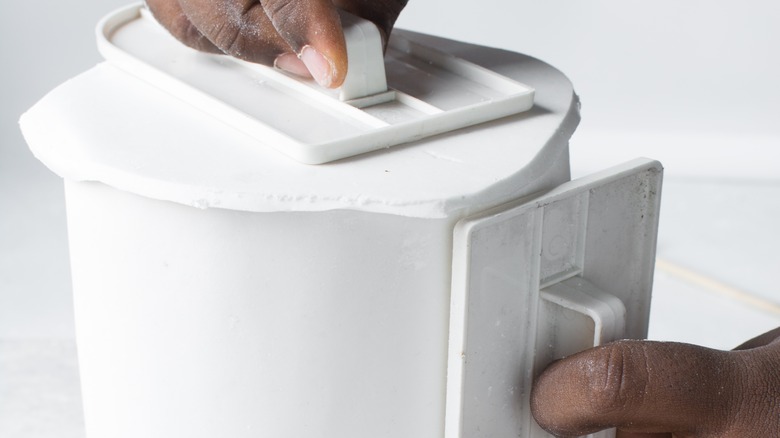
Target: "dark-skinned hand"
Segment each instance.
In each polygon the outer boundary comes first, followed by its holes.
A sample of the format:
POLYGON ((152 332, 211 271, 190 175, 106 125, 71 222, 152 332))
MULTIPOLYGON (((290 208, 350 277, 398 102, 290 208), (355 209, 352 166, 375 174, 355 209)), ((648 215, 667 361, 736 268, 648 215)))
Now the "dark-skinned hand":
POLYGON ((556 362, 549 366, 536 381, 532 393, 532 412, 538 423, 549 432, 559 436, 579 436, 612 427, 618 427, 618 437, 735 438, 762 437, 780 437, 780 327, 743 344, 732 351, 721 351, 688 344, 645 341, 620 341, 585 351, 556 362))
POLYGON ((334 88, 341 85, 346 75, 347 67, 346 45, 336 7, 374 22, 383 34, 385 42, 407 0, 147 0, 147 5, 153 15, 172 35, 185 44, 200 51, 225 54, 253 62, 275 66, 295 74, 312 77, 322 86, 334 88))

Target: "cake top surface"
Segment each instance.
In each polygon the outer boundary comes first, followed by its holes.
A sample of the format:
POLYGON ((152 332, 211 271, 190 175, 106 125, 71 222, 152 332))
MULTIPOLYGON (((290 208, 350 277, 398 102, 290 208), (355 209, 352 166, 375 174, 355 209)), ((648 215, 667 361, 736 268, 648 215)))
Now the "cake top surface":
POLYGON ((529 111, 402 145, 319 165, 301 164, 111 64, 104 62, 54 89, 21 118, 22 129, 33 153, 53 171, 67 180, 96 181, 139 195, 201 208, 218 208, 262 212, 349 209, 416 217, 439 218, 465 214, 514 199, 537 180, 558 160, 568 160, 568 141, 579 121, 579 104, 568 78, 547 64, 524 55, 397 30, 405 38, 451 54, 535 88, 535 106, 529 111))

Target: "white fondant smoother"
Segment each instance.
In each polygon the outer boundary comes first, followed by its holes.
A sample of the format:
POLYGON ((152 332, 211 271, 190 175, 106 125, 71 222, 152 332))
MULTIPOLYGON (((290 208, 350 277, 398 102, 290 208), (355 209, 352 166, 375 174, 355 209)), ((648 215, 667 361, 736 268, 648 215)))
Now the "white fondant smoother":
POLYGON ((73 181, 94 181, 154 199, 166 200, 201 208, 213 207, 256 212, 289 211, 319 211, 346 209, 428 218, 460 216, 514 199, 536 183, 538 178, 559 165, 556 160, 565 159, 568 170, 568 141, 579 121, 579 102, 568 79, 559 71, 536 59, 514 53, 401 31, 405 37, 450 53, 536 88, 535 108, 525 113, 408 144, 324 165, 313 166, 300 164, 205 115, 192 107, 110 65, 103 63, 54 89, 24 115, 21 121, 22 130, 34 155, 58 175, 73 181))

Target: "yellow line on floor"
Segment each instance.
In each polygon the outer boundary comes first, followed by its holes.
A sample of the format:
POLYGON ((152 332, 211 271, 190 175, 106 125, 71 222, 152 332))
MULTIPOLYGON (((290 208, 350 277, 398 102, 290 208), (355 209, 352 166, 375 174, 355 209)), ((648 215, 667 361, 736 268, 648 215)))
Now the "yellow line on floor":
POLYGON ((661 258, 656 258, 656 268, 661 271, 675 277, 692 284, 702 287, 708 291, 730 298, 748 305, 752 307, 780 315, 780 304, 728 285, 661 258))

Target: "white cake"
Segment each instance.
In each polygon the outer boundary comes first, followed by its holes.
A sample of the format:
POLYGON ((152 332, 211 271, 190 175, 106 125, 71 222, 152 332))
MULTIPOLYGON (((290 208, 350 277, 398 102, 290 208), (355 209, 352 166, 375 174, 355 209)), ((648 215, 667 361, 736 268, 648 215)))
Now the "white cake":
POLYGON ((57 87, 24 115, 21 125, 34 155, 65 180, 79 354, 88 437, 251 437, 428 438, 444 436, 453 230, 460 219, 559 185, 569 179, 568 141, 579 121, 578 102, 568 78, 544 62, 519 54, 400 31, 398 35, 451 54, 536 88, 534 108, 525 113, 316 167, 299 163, 106 62, 57 87))

